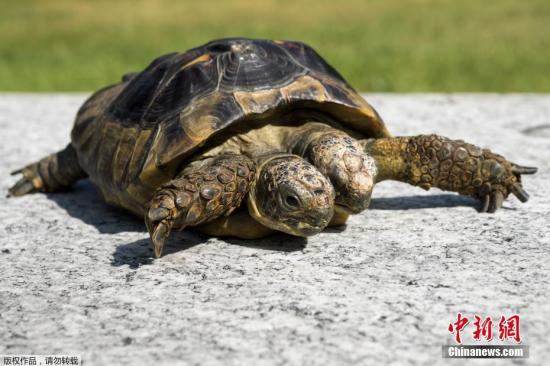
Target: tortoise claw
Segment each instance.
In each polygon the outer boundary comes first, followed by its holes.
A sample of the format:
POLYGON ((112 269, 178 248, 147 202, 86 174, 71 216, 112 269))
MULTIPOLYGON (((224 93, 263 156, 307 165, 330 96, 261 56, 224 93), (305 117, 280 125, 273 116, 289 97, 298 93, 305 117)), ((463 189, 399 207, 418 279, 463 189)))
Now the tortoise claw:
POLYGON ((521 166, 516 164, 513 164, 512 169, 512 173, 519 175, 530 175, 535 174, 538 170, 538 168, 534 167, 521 166))
POLYGON ((529 167, 516 164, 506 160, 502 157, 487 151, 484 156, 485 163, 490 160, 494 161, 490 166, 492 169, 485 169, 484 176, 485 183, 478 189, 478 196, 482 202, 480 212, 486 212, 493 213, 502 207, 503 201, 507 198, 510 193, 514 194, 519 200, 524 203, 528 201, 529 195, 522 186, 521 181, 522 175, 527 174, 534 174, 538 171, 536 167, 529 167), (495 166, 501 167, 496 170, 495 166))
POLYGON ((12 187, 8 190, 8 192, 7 197, 11 197, 13 196, 15 197, 22 196, 29 193, 37 191, 36 187, 33 185, 32 181, 28 180, 27 178, 23 177, 12 187))
POLYGON ((171 229, 173 225, 173 221, 164 219, 160 220, 155 220, 158 216, 159 210, 163 210, 161 207, 156 209, 150 209, 146 217, 145 221, 153 246, 155 258, 159 258, 161 256, 164 245, 169 236, 171 229))
POLYGON ((489 207, 487 212, 492 213, 496 212, 500 207, 501 209, 504 199, 504 195, 500 192, 498 191, 494 193, 491 196, 489 207))
POLYGON ((155 258, 159 258, 161 256, 164 245, 169 236, 171 230, 174 224, 174 219, 176 215, 176 208, 174 200, 170 194, 166 194, 161 192, 153 199, 145 216, 145 221, 153 246, 155 258))
POLYGON ((21 169, 17 169, 10 172, 10 175, 13 175, 11 176, 16 175, 22 173, 25 168, 19 168, 21 169))
POLYGON ((488 211, 489 207, 490 200, 490 196, 489 195, 485 195, 483 198, 482 204, 480 210, 481 213, 484 213, 488 211))
POLYGON ((529 197, 529 195, 523 188, 520 183, 516 183, 511 187, 511 191, 520 201, 524 203, 528 201, 529 197))

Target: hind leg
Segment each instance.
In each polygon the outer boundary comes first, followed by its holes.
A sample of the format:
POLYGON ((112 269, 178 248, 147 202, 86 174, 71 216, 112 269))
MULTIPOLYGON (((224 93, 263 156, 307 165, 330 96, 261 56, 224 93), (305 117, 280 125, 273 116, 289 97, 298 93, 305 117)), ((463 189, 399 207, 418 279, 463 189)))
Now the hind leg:
POLYGON ((12 172, 12 175, 21 173, 23 176, 9 191, 8 196, 21 196, 29 193, 40 192, 56 192, 68 188, 78 180, 87 177, 86 172, 80 167, 75 149, 70 143, 65 149, 46 157, 35 163, 30 164, 23 168, 12 172))

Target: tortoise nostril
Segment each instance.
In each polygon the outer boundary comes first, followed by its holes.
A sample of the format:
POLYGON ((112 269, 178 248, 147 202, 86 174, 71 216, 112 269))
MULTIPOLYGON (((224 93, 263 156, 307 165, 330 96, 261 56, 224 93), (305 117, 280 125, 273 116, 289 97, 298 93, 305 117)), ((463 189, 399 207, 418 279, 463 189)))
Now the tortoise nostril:
POLYGON ((319 195, 323 194, 324 192, 324 190, 320 189, 318 189, 314 191, 314 194, 318 196, 319 195))
POLYGON ((292 195, 288 195, 285 199, 286 203, 290 206, 292 207, 296 207, 299 205, 299 201, 298 201, 297 197, 296 197, 292 195))

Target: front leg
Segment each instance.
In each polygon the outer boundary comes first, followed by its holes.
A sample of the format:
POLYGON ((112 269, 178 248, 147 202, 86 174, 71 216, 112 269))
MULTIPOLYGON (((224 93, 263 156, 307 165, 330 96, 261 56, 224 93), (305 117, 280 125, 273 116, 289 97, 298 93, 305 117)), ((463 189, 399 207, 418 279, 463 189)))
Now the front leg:
POLYGON ((228 154, 191 163, 179 176, 158 188, 146 214, 145 221, 153 243, 155 256, 160 257, 164 243, 168 237, 172 228, 181 229, 190 226, 198 225, 228 214, 240 205, 255 178, 255 163, 244 155, 228 154))
POLYGON ((488 150, 477 147, 460 140, 452 140, 436 135, 420 135, 411 137, 388 138, 373 140, 363 140, 362 144, 367 152, 376 159, 379 170, 377 181, 389 179, 402 181, 429 190, 432 186, 448 191, 453 191, 480 199, 482 203, 481 212, 494 212, 501 207, 504 199, 512 192, 521 202, 526 202, 529 197, 521 185, 521 174, 534 174, 538 169, 529 167, 522 167, 507 160, 503 157, 488 150))

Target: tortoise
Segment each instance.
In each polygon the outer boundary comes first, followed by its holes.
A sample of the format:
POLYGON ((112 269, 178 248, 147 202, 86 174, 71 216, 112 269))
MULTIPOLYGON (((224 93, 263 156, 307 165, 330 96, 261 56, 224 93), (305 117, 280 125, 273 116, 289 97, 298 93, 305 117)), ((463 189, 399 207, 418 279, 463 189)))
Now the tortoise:
POLYGON ((68 147, 16 171, 23 176, 9 191, 9 195, 18 196, 33 192, 57 192, 67 188, 80 179, 89 177, 109 204, 121 207, 145 219, 156 257, 160 256, 171 230, 193 227, 209 235, 257 238, 279 231, 298 236, 314 235, 330 225, 342 225, 350 215, 367 209, 374 184, 389 179, 408 183, 427 190, 434 187, 478 198, 481 202, 480 212, 495 212, 511 192, 524 203, 529 197, 521 185, 521 175, 536 173, 536 168, 517 165, 490 151, 465 142, 436 135, 392 137, 379 114, 311 47, 301 42, 227 38, 213 41, 182 53, 170 53, 157 58, 141 72, 124 75, 120 82, 97 91, 79 108, 68 147))

